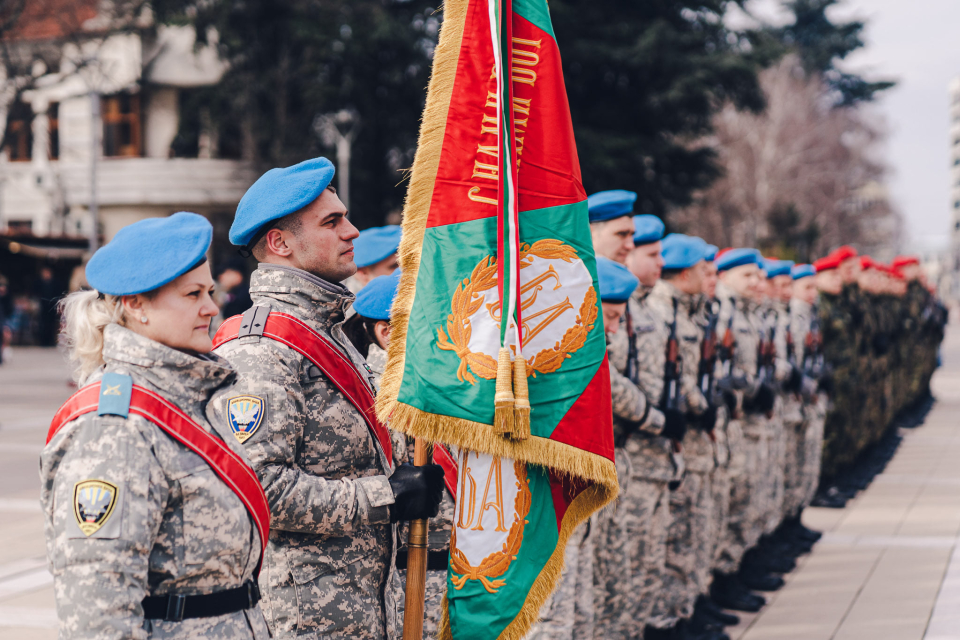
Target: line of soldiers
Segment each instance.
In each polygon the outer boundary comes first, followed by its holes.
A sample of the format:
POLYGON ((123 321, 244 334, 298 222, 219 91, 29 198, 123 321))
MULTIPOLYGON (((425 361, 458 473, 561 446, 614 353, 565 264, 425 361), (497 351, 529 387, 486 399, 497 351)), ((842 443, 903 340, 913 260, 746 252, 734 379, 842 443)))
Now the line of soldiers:
POLYGON ((819 487, 822 460, 833 474, 883 434, 897 412, 926 395, 947 315, 926 286, 916 258, 900 258, 889 268, 844 247, 811 265, 768 259, 752 248, 718 250, 701 239, 679 234, 664 236, 663 222, 651 215, 633 216, 634 193, 616 190, 589 197, 591 230, 596 250, 611 372, 617 468, 621 489, 619 501, 591 519, 567 550, 567 565, 559 588, 543 611, 533 638, 619 638, 723 640, 723 627, 739 621, 729 610, 754 612, 766 604, 761 592, 779 589, 798 556, 809 551, 820 535, 804 526, 800 517, 819 487))

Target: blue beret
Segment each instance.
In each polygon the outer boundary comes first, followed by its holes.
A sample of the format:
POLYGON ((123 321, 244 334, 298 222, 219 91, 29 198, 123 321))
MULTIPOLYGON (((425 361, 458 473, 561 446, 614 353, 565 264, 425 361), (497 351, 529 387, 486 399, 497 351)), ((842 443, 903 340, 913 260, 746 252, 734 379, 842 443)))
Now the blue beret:
POLYGON ((793 280, 798 280, 807 277, 816 275, 816 270, 814 266, 809 264, 800 264, 793 267, 790 272, 793 280))
POLYGON ((633 214, 633 207, 638 195, 634 192, 622 190, 610 190, 596 193, 587 198, 589 217, 589 222, 601 222, 633 214))
POLYGON ((391 308, 398 289, 401 270, 397 269, 393 274, 374 278, 359 292, 353 305, 354 310, 360 315, 371 319, 389 321, 391 308))
POLYGON ((354 261, 358 268, 369 266, 375 264, 398 251, 401 235, 401 227, 397 225, 389 225, 382 227, 370 228, 360 232, 359 237, 354 240, 354 261))
POLYGON ((330 183, 335 173, 334 165, 326 158, 320 157, 304 161, 291 167, 271 169, 264 174, 249 188, 240 201, 229 235, 230 242, 237 246, 248 246, 265 225, 300 210, 317 199, 330 183))
POLYGON ((151 218, 139 221, 121 229, 108 244, 99 249, 88 262, 85 272, 88 284, 101 293, 118 296, 142 293, 157 289, 196 267, 204 257, 211 243, 212 227, 206 218, 194 213, 180 212, 164 218, 151 218))
POLYGON ((719 248, 715 245, 708 244, 705 251, 705 260, 709 262, 713 262, 716 258, 719 248))
POLYGON ((706 252, 706 242, 699 238, 673 233, 665 237, 662 242, 662 255, 664 262, 663 269, 680 270, 692 267, 704 259, 706 252))
POLYGON ((763 269, 766 273, 768 278, 784 275, 790 275, 794 262, 792 261, 786 260, 764 259, 763 269))
POLYGON ((719 271, 723 271, 740 266, 752 264, 760 265, 762 257, 757 249, 741 248, 739 249, 733 249, 724 253, 717 258, 715 263, 719 271))
POLYGON ((626 302, 639 284, 639 280, 624 266, 611 260, 601 257, 597 257, 597 269, 599 281, 601 301, 616 303, 626 302))
POLYGON ((662 239, 665 229, 663 222, 658 217, 648 214, 637 215, 633 218, 635 229, 633 240, 636 246, 653 243, 662 239))

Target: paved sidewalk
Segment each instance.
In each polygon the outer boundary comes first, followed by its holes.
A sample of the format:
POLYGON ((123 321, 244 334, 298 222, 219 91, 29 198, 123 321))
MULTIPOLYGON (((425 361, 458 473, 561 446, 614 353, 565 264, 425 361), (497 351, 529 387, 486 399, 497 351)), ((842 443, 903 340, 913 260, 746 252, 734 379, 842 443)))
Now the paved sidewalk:
POLYGON ((782 590, 768 596, 768 605, 756 616, 743 616, 740 627, 726 630, 734 640, 960 640, 960 328, 952 326, 943 347, 944 365, 936 374, 932 385, 937 402, 921 427, 902 430, 903 441, 884 472, 842 510, 811 508, 804 513, 805 524, 826 533, 811 554, 801 559, 782 590))

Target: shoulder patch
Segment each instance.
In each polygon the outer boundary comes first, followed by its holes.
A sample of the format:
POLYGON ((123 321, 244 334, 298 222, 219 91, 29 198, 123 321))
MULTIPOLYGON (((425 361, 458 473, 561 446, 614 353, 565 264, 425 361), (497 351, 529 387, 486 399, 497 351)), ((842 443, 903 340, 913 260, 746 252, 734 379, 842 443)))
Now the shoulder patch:
POLYGON ((698 342, 698 337, 696 336, 683 336, 683 340, 687 342, 694 343, 698 342))
POLYGON ((133 384, 131 376, 115 373, 105 373, 101 379, 100 393, 98 405, 98 415, 115 415, 128 418, 133 384))
POLYGON ((265 403, 263 398, 249 395, 231 397, 227 403, 227 420, 232 432, 241 444, 251 437, 259 428, 262 423, 265 411, 265 403))
POLYGON ((80 530, 87 538, 99 531, 111 519, 119 500, 120 491, 118 486, 110 482, 99 479, 89 479, 77 483, 74 487, 72 506, 75 519, 80 530))

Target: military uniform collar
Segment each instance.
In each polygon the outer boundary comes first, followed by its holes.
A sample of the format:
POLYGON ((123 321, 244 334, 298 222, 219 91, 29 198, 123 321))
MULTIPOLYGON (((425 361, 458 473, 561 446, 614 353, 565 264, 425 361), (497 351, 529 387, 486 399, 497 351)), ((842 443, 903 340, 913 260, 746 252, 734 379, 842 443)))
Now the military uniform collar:
POLYGON ((110 324, 105 327, 103 357, 108 367, 116 364, 120 370, 126 370, 137 378, 141 378, 170 398, 186 398, 196 401, 207 399, 211 392, 233 378, 234 372, 225 359, 213 354, 193 355, 168 347, 117 324, 110 324))
POLYGON ((674 299, 678 300, 679 306, 684 310, 688 312, 695 308, 696 296, 684 293, 671 283, 664 280, 659 280, 652 290, 651 295, 661 300, 670 302, 674 299))
POLYGON ((251 277, 250 294, 263 297, 272 298, 296 308, 299 316, 318 325, 325 331, 344 320, 346 310, 356 298, 345 286, 329 282, 315 275, 302 270, 287 266, 261 263, 251 277))
POLYGON ((637 287, 631 296, 631 298, 640 303, 643 303, 653 290, 653 287, 644 286, 641 282, 637 287))
POLYGON ((802 313, 806 313, 810 311, 813 307, 813 305, 799 298, 791 298, 790 305, 791 309, 802 313))

